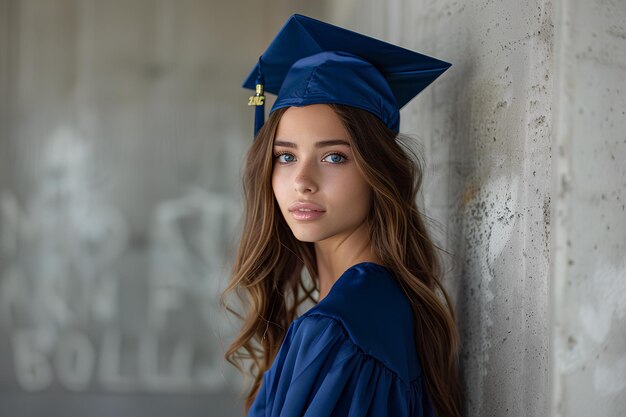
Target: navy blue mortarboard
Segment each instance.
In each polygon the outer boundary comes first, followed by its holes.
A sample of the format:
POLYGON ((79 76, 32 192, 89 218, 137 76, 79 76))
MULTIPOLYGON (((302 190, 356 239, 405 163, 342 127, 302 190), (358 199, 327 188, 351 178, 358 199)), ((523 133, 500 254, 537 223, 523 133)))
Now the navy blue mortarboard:
POLYGON ((256 106, 254 137, 264 122, 264 92, 276 94, 277 98, 270 112, 282 107, 307 105, 321 103, 337 103, 364 109, 374 114, 395 132, 399 131, 399 110, 440 75, 449 68, 451 64, 383 41, 295 13, 290 17, 263 54, 243 84, 244 88, 256 90, 256 94, 251 97, 248 104, 256 106))

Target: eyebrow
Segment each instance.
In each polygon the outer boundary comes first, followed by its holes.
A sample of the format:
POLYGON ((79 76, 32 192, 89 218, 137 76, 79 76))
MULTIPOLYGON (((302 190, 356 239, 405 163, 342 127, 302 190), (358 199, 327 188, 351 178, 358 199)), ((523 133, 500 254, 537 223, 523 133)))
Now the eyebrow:
MULTIPOLYGON (((319 148, 331 146, 336 145, 342 145, 350 147, 350 143, 344 140, 340 139, 333 139, 329 140, 320 141, 315 143, 315 148, 319 148)), ((295 143, 284 141, 280 141, 276 140, 273 146, 280 146, 297 149, 297 145, 295 143)))

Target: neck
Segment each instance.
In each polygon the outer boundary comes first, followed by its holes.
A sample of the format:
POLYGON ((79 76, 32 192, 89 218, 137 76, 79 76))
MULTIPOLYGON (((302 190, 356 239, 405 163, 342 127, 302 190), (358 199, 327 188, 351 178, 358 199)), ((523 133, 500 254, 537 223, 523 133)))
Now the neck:
POLYGON ((339 277, 349 268, 354 265, 363 262, 368 262, 381 263, 380 259, 373 253, 370 242, 369 235, 365 221, 358 228, 346 235, 337 235, 323 241, 315 242, 315 249, 317 264, 319 296, 319 302, 330 292, 330 290, 339 277))

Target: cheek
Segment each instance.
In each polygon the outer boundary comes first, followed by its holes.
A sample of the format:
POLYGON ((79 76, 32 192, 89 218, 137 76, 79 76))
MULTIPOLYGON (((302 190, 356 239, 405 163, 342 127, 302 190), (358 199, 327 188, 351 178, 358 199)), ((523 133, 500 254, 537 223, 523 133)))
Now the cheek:
POLYGON ((286 182, 279 177, 281 176, 277 174, 276 171, 273 171, 272 176, 272 188, 275 198, 281 206, 282 208, 282 200, 280 199, 284 198, 284 192, 285 184, 286 182))
POLYGON ((353 175, 341 181, 337 186, 336 194, 342 202, 342 206, 350 208, 350 210, 360 212, 369 210, 369 206, 371 199, 371 191, 369 186, 360 175, 353 175))

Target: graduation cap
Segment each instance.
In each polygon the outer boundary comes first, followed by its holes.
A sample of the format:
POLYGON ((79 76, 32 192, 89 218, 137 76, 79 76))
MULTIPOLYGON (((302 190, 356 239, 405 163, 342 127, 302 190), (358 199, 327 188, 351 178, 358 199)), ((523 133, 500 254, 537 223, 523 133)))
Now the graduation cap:
POLYGON ((256 91, 247 104, 256 107, 254 137, 264 123, 264 104, 266 91, 277 96, 270 113, 278 108, 323 103, 334 103, 348 105, 366 110, 374 114, 395 132, 399 131, 399 110, 440 75, 449 68, 451 64, 389 43, 302 15, 294 14, 287 21, 270 44, 244 82, 242 87, 256 91))

